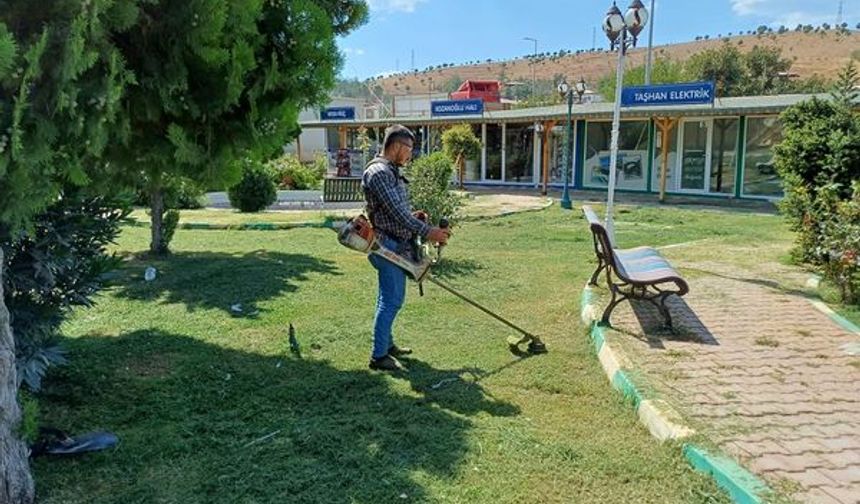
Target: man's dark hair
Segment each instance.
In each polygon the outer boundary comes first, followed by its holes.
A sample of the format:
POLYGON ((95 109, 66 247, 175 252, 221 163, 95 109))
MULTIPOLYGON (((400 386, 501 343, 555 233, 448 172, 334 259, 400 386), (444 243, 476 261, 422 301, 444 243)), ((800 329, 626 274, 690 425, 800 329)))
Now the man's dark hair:
POLYGON ((414 144, 415 140, 415 136, 409 129, 404 126, 399 124, 395 124, 386 129, 383 144, 383 150, 387 150, 395 141, 409 141, 414 144))

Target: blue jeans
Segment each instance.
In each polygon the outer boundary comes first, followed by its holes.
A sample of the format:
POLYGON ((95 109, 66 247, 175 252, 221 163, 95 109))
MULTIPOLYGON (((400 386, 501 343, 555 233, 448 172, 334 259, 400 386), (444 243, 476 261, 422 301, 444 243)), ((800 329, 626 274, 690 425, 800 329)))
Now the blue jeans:
MULTIPOLYGON (((395 319, 404 302, 406 289, 406 273, 396 265, 374 254, 368 256, 370 262, 378 272, 378 293, 374 323, 372 357, 376 359, 385 356, 390 348, 394 343, 391 330, 395 319)), ((401 242, 385 237, 382 242, 385 247, 396 251, 402 246, 401 242)))

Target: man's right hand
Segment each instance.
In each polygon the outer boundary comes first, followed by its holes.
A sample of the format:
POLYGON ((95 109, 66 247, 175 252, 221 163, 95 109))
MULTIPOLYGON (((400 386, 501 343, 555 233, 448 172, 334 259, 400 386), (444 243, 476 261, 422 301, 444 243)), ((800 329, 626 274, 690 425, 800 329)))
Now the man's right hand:
POLYGON ((432 227, 427 235, 427 241, 444 245, 448 242, 447 241, 450 236, 450 230, 437 227, 432 227))

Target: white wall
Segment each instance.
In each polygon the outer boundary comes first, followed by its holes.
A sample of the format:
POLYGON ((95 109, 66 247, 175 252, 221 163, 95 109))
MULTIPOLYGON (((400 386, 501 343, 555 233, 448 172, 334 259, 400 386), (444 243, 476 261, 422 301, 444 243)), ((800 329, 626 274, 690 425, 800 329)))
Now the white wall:
MULTIPOLYGON (((328 146, 327 144, 325 128, 304 128, 299 138, 301 145, 301 160, 309 162, 314 160, 319 155, 327 154, 329 149, 336 149, 338 145, 328 146)), ((355 98, 332 98, 330 102, 326 107, 355 107, 357 120, 379 117, 379 112, 374 105, 363 99, 355 98)), ((299 122, 308 121, 317 121, 320 117, 320 107, 305 108, 299 115, 299 122)), ((295 154, 297 150, 297 145, 295 141, 284 146, 284 152, 295 154)))
POLYGON ((444 100, 448 99, 447 93, 426 93, 422 94, 418 94, 394 96, 394 108, 393 112, 395 117, 430 117, 431 106, 430 108, 431 101, 444 100))

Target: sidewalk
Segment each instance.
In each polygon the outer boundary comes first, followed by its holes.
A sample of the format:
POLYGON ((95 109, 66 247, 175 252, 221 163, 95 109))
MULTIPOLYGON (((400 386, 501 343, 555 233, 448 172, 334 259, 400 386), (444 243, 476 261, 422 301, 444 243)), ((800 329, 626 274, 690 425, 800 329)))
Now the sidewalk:
POLYGON ((860 336, 834 322, 828 315, 817 309, 802 289, 806 274, 793 267, 771 264, 755 267, 730 265, 713 257, 699 261, 683 259, 698 256, 676 248, 663 252, 688 278, 692 291, 681 300, 674 299, 671 308, 676 328, 675 335, 659 330, 660 319, 650 305, 623 303, 613 312, 614 331, 607 331, 607 340, 624 352, 644 385, 674 406, 696 431, 759 476, 773 488, 802 502, 821 504, 860 504, 860 336))

